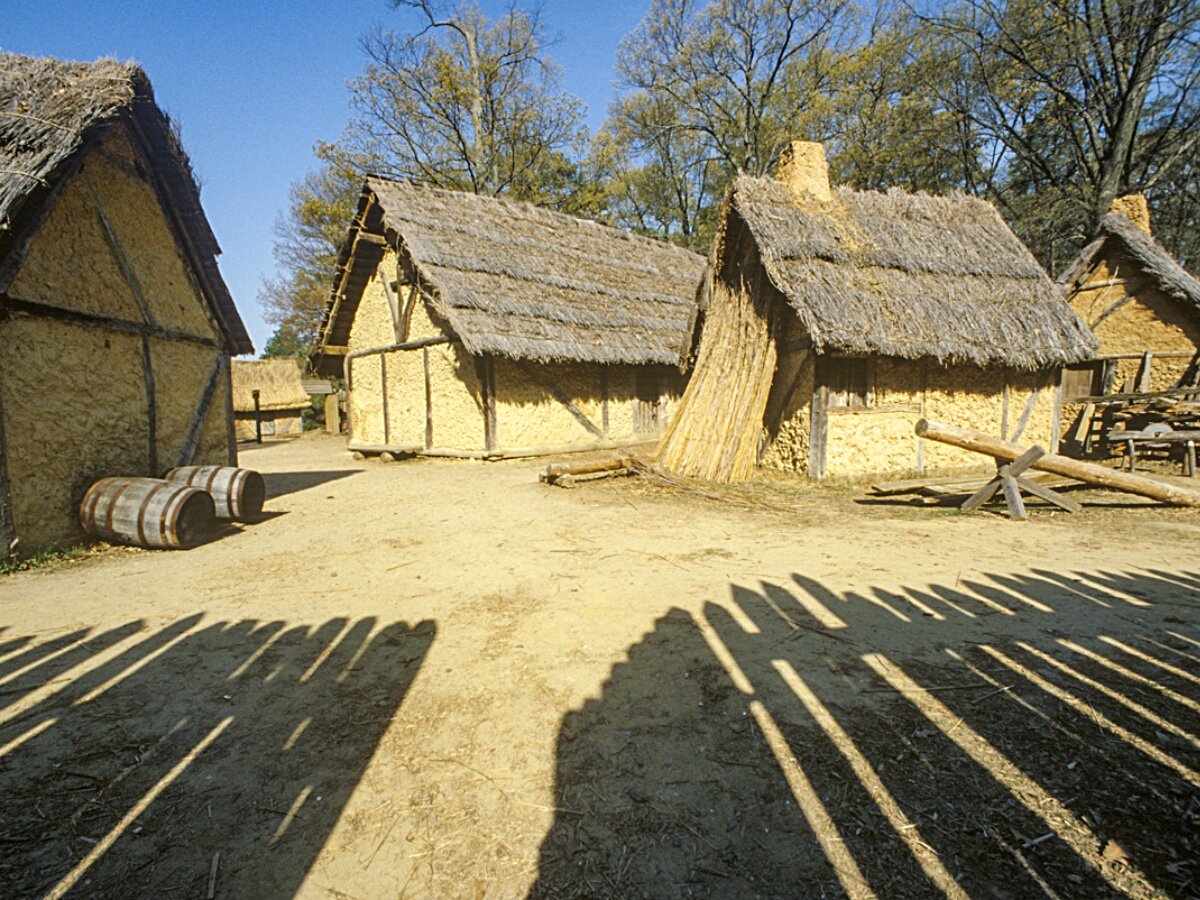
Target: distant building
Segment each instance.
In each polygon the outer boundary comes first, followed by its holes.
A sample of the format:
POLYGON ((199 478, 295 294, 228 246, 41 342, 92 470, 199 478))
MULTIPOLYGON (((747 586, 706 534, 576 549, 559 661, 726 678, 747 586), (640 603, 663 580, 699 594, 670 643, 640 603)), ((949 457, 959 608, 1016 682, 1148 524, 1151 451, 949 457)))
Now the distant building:
POLYGON ((350 448, 365 451, 483 457, 538 454, 627 444, 658 437, 685 382, 678 368, 690 349, 697 314, 696 295, 705 263, 700 256, 676 246, 522 203, 370 177, 363 188, 358 210, 342 250, 313 366, 321 375, 343 375, 349 392, 350 448))
POLYGON ((215 262, 220 251, 204 215, 188 161, 166 116, 157 108, 149 80, 137 66, 106 60, 84 64, 0 53, 0 379, 0 557, 80 540, 78 505, 91 482, 108 475, 160 475, 166 468, 187 463, 233 464, 236 460, 229 378, 229 356, 254 350, 215 262))
POLYGON ((311 398, 301 378, 300 364, 296 359, 282 358, 250 361, 234 360, 232 373, 233 395, 237 440, 242 441, 255 440, 260 432, 264 438, 293 437, 303 432, 302 414, 304 409, 310 406, 311 398))

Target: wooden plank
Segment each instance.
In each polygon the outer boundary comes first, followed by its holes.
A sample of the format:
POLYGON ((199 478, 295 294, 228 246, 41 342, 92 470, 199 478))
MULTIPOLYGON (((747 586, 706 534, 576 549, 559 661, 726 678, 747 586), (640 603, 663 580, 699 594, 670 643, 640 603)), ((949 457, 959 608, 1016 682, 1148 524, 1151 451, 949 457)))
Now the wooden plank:
POLYGON ((227 361, 227 355, 223 352, 218 354, 205 386, 198 404, 187 430, 175 466, 180 467, 192 465, 199 444, 204 423, 211 408, 216 389, 227 361))
POLYGON ((82 171, 82 180, 92 200, 97 217, 110 249, 134 298, 138 305, 147 324, 154 325, 155 320, 139 280, 121 245, 114 229, 106 213, 99 195, 86 171, 82 171))
POLYGON ((1062 393, 1062 377, 1063 371, 1060 367, 1056 373, 1053 388, 1050 451, 1057 453, 1060 447, 1061 439, 1062 393))
POLYGON ((238 457, 236 431, 236 417, 233 402, 231 365, 229 361, 229 353, 228 349, 223 349, 227 363, 223 379, 222 377, 225 408, 226 422, 227 457, 228 465, 235 467, 238 463, 238 457))
POLYGON ((411 321, 416 304, 418 301, 420 292, 419 286, 415 284, 407 285, 408 289, 408 298, 404 309, 400 340, 408 342, 411 330, 411 321))
POLYGON ((1146 350, 1139 365, 1138 372, 1135 381, 1136 386, 1135 390, 1139 392, 1149 392, 1151 372, 1154 353, 1150 350, 1146 350))
POLYGON ((382 286, 390 309, 393 327, 394 340, 398 343, 405 340, 404 327, 402 322, 398 299, 390 286, 386 277, 380 277, 380 282, 382 286))
POLYGON ((432 449, 434 437, 433 426, 433 415, 429 347, 422 348, 424 377, 425 411, 425 449, 432 449))
POLYGON ((1001 486, 1000 478, 993 478, 974 493, 961 505, 960 509, 965 512, 972 511, 980 507, 990 500, 997 492, 1001 486))
POLYGON ((1028 516, 1016 480, 1009 472, 1009 466, 1003 466, 1000 471, 998 479, 1002 488, 1010 517, 1015 521, 1025 521, 1028 516))
POLYGON ((604 431, 593 423, 590 419, 557 384, 542 377, 541 373, 534 367, 518 361, 517 365, 529 379, 553 396, 579 423, 586 430, 595 437, 603 439, 605 435, 604 431))
POLYGON ((607 439, 610 433, 609 400, 610 389, 609 382, 609 368, 605 365, 600 368, 602 430, 605 438, 607 439))
POLYGON ((14 552, 17 542, 13 514, 7 462, 7 449, 5 433, 6 425, 2 397, 0 397, 0 560, 7 559, 14 552))
POLYGON ((1026 451, 1017 458, 1004 467, 1012 477, 1016 477, 1022 474, 1035 463, 1047 454, 1040 446, 1035 445, 1026 451))
POLYGON ((388 389, 386 360, 388 355, 384 352, 380 357, 382 411, 384 431, 384 444, 390 444, 390 426, 388 389))
POLYGON ((160 476, 158 463, 157 448, 157 407, 155 385, 153 373, 150 340, 147 335, 142 335, 141 339, 142 349, 142 362, 147 403, 148 474, 152 477, 160 476))
POLYGON ((1010 384, 1010 380, 1006 372, 1003 388, 1002 399, 1002 412, 1001 435, 1002 439, 1008 439, 1010 400, 1011 389, 1010 384))
POLYGON ((1027 400, 1013 432, 1010 438, 1006 438, 1015 443, 1019 440, 1029 422, 1042 389, 1038 388, 1032 392, 1027 400))
POLYGON ((810 431, 809 478, 820 479, 825 477, 826 457, 826 445, 828 425, 828 386, 819 383, 814 389, 812 396, 810 418, 810 431))
POLYGON ((1082 511, 1082 506, 1075 501, 1030 478, 1018 477, 1016 481, 1019 487, 1027 493, 1044 500, 1069 512, 1074 513, 1082 511))
POLYGON ((214 348, 220 345, 212 336, 200 336, 143 322, 109 317, 4 295, 0 297, 0 308, 11 313, 49 319, 125 333, 144 335, 162 339, 191 343, 214 348))

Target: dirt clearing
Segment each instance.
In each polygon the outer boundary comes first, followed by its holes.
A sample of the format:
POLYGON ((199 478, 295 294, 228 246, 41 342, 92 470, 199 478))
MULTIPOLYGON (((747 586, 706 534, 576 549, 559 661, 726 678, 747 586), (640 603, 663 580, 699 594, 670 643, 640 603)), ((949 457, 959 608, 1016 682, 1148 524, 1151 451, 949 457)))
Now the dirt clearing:
POLYGON ((0 579, 0 892, 7 896, 315 897, 834 896, 1193 896, 1200 890, 1200 513, 1128 503, 1011 523, 998 516, 860 503, 849 488, 803 488, 764 477, 741 496, 792 507, 790 514, 719 503, 625 479, 566 491, 537 484, 538 462, 353 462, 337 440, 319 437, 245 450, 242 463, 268 474, 269 518, 188 553, 119 550, 0 579))

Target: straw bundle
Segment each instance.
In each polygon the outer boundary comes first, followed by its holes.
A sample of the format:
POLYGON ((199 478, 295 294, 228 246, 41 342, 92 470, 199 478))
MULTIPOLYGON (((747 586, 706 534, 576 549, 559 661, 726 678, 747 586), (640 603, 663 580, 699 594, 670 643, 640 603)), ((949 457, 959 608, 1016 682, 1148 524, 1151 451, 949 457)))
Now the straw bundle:
POLYGON ((660 445, 657 461, 662 468, 681 476, 730 484, 749 478, 756 466, 759 438, 777 356, 775 325, 787 302, 772 286, 759 260, 752 236, 739 218, 726 216, 726 230, 717 243, 724 248, 721 272, 710 289, 712 298, 700 343, 695 370, 678 410, 660 445))
POLYGON ((233 403, 236 412, 251 412, 255 411, 254 390, 259 392, 259 409, 266 411, 302 408, 310 404, 311 399, 303 387, 299 365, 295 359, 269 359, 253 361, 233 361, 232 368, 233 403))

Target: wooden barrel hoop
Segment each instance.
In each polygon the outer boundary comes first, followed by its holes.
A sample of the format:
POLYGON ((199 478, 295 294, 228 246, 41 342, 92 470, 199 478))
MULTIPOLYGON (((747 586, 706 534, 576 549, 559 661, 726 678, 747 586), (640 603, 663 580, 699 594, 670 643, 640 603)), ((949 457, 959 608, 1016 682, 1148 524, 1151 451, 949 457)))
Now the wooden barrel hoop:
POLYGON ((80 506, 80 524, 86 532, 111 540, 152 548, 188 548, 202 541, 215 527, 215 513, 212 498, 201 490, 186 485, 153 478, 127 477, 112 477, 99 480, 90 487, 80 506))
POLYGON ((250 521, 260 516, 266 499, 265 482, 261 474, 253 470, 228 466, 190 466, 173 468, 163 475, 169 481, 199 488, 213 496, 217 518, 238 521, 250 521))

